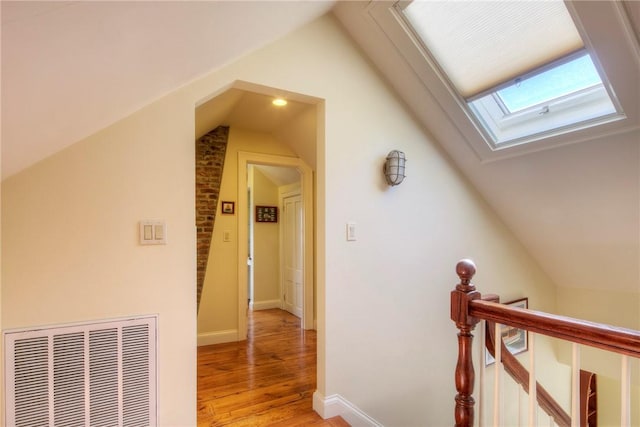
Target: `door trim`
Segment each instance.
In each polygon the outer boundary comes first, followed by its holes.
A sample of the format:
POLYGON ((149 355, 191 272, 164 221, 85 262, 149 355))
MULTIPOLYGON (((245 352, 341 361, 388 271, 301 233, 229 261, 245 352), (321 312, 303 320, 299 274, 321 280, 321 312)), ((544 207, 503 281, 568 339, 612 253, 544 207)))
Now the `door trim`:
POLYGON ((303 227, 304 240, 303 253, 303 308, 302 325, 303 329, 314 329, 314 238, 313 215, 314 211, 313 194, 313 173, 311 169, 302 159, 298 158, 240 151, 238 155, 238 188, 237 207, 238 219, 237 223, 238 247, 238 340, 245 340, 247 336, 247 285, 248 275, 246 266, 244 262, 248 249, 248 216, 246 196, 247 180, 247 170, 249 164, 294 167, 300 172, 304 222, 303 227))

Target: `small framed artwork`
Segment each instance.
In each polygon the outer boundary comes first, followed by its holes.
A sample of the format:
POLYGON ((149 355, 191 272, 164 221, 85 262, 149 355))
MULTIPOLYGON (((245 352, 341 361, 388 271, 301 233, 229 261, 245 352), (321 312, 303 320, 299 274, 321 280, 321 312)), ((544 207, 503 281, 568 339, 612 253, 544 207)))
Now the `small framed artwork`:
POLYGON ((222 201, 221 212, 223 214, 228 214, 233 215, 235 212, 235 202, 229 201, 222 201))
POLYGON ((278 208, 275 206, 256 206, 256 222, 278 223, 278 208))
MULTIPOLYGON (((528 350, 528 332, 525 330, 505 325, 501 325, 501 332, 502 340, 511 354, 515 355, 524 352, 528 350)), ((517 300, 512 301, 504 304, 513 307, 528 309, 528 298, 522 298, 517 300)), ((488 365, 494 363, 495 359, 491 355, 488 350, 485 349, 485 364, 488 365)))

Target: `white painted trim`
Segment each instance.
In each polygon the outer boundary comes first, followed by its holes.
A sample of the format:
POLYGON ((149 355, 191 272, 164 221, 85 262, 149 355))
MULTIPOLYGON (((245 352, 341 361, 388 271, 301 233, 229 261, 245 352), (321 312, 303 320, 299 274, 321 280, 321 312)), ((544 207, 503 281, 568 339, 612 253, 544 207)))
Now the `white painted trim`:
POLYGON ((275 300, 271 300, 259 301, 251 302, 251 306, 250 309, 253 310, 264 310, 268 309, 281 308, 281 303, 280 299, 273 299, 275 300))
POLYGON ((225 343, 230 342, 234 342, 238 341, 238 331, 235 329, 231 330, 225 330, 213 332, 205 333, 198 334, 197 341, 197 346, 201 346, 217 344, 225 343))
POLYGON ((353 427, 383 427, 383 425, 372 418, 353 404, 338 394, 335 394, 325 397, 316 390, 313 395, 313 409, 324 419, 340 416, 353 427))

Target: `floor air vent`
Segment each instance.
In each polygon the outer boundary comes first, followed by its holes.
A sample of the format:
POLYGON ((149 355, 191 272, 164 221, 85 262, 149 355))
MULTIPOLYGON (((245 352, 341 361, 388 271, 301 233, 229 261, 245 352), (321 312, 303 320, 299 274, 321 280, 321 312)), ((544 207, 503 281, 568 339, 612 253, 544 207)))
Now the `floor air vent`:
POLYGON ((6 426, 54 426, 58 427, 85 426, 103 426, 144 427, 156 425, 156 316, 80 324, 44 329, 5 332, 6 394, 6 426))

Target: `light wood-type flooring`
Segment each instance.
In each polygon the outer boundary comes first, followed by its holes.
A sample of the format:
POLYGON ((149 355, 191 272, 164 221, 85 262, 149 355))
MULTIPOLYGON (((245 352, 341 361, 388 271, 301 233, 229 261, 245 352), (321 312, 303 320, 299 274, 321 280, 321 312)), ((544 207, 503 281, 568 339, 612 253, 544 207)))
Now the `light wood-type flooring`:
POLYGON ((249 319, 248 337, 247 341, 198 347, 198 427, 213 426, 293 426, 348 427, 347 423, 340 417, 324 420, 312 410, 312 395, 316 388, 316 332, 302 330, 298 318, 283 310, 275 309, 250 312, 249 319))

